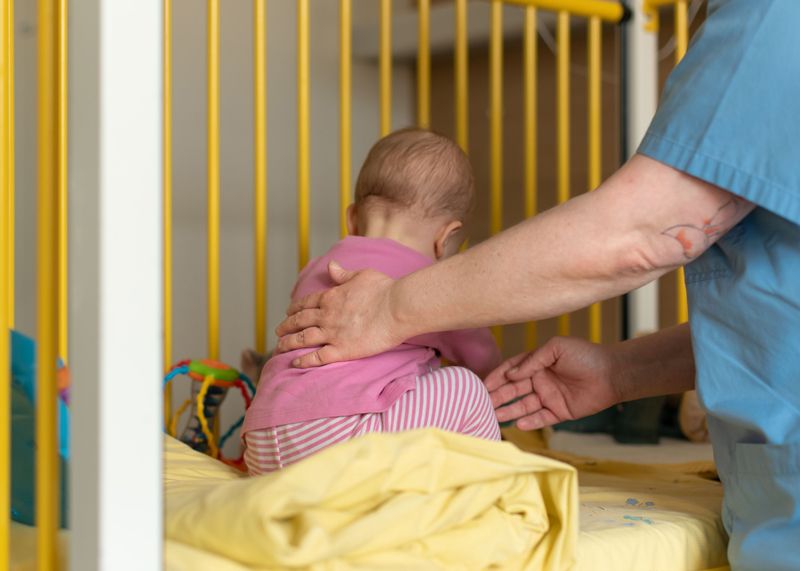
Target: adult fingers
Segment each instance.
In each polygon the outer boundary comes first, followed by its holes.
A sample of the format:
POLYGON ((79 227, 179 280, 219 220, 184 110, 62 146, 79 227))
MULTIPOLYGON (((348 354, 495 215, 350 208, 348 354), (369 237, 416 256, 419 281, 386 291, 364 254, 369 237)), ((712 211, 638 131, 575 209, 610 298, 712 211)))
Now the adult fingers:
POLYGON ((339 351, 330 345, 326 345, 318 349, 293 360, 292 366, 298 368, 309 368, 318 367, 330 363, 344 360, 343 356, 339 354, 339 351))
POLYGON ((538 395, 531 393, 501 408, 496 409, 495 413, 499 422, 504 422, 521 418, 532 414, 542 409, 542 403, 538 395))
POLYGON ((530 354, 526 352, 517 355, 508 359, 502 363, 485 378, 484 384, 490 392, 504 385, 507 381, 506 373, 511 369, 516 367, 530 354))
POLYGON ((304 329, 312 327, 320 327, 321 323, 322 313, 320 309, 315 307, 301 310, 290 315, 279 324, 275 331, 276 335, 283 337, 292 333, 297 333, 304 329))
POLYGON ((531 430, 535 430, 556 424, 562 421, 553 412, 548 409, 542 409, 532 414, 522 417, 516 423, 517 428, 528 431, 531 430))
POLYGON ((293 301, 286 310, 286 315, 290 316, 301 311, 306 309, 319 308, 321 298, 324 292, 316 292, 305 297, 299 300, 293 301))
POLYGON ((509 369, 506 373, 507 378, 512 381, 519 381, 531 377, 537 372, 552 366, 557 361, 559 352, 558 343, 551 340, 541 347, 531 352, 513 368, 509 369))
POLYGON ((328 271, 330 276, 335 283, 339 285, 344 284, 355 276, 359 272, 355 271, 351 271, 344 269, 337 261, 330 261, 328 265, 328 271))
POLYGON ((293 334, 289 334, 280 338, 277 344, 278 351, 282 353, 297 349, 322 345, 326 342, 327 338, 321 328, 317 327, 310 327, 293 334))
POLYGON ((489 392, 493 407, 497 408, 517 398, 531 393, 533 389, 530 380, 528 379, 518 382, 509 382, 489 392))

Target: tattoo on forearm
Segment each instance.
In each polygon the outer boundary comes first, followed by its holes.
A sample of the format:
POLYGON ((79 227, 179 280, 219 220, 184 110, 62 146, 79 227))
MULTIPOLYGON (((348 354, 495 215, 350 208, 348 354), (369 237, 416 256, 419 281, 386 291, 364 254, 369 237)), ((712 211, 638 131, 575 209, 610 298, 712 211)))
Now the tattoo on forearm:
POLYGON ((670 227, 663 231, 662 235, 672 238, 680 244, 684 257, 688 260, 693 259, 709 247, 712 242, 727 231, 739 220, 742 213, 749 203, 745 200, 738 197, 734 197, 722 204, 711 218, 705 219, 700 226, 692 224, 681 224, 670 227))

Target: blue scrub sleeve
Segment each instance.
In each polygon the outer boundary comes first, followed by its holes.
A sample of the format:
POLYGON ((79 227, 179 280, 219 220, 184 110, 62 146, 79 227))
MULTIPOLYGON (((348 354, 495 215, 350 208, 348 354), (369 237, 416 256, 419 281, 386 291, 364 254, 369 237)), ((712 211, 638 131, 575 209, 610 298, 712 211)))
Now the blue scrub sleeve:
POLYGON ((659 108, 639 149, 641 153, 738 195, 795 223, 800 225, 800 27, 800 0, 708 0, 708 19, 693 41, 684 59, 669 77, 659 108))

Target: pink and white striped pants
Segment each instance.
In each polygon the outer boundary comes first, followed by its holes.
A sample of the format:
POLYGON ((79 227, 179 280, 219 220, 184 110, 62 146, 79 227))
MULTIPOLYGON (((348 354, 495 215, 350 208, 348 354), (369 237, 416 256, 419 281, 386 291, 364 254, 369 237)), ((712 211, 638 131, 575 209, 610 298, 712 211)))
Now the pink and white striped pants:
POLYGON ((383 412, 319 419, 246 432, 245 438, 246 448, 244 458, 251 476, 277 470, 335 444, 372 432, 398 432, 417 428, 434 427, 492 440, 500 440, 499 426, 488 394, 481 380, 470 370, 459 367, 445 367, 416 378, 416 389, 409 390, 388 409, 383 412))

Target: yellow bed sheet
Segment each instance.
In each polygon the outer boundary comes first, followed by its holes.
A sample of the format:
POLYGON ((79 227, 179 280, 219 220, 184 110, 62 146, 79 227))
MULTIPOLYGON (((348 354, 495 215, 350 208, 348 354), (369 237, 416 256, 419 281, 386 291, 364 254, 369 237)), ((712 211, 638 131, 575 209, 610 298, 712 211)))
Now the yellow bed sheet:
MULTIPOLYGON (((165 438, 166 568, 170 571, 245 571, 295 568, 319 570, 498 569, 572 570, 702 570, 725 564, 725 536, 719 517, 721 490, 719 484, 700 477, 696 466, 637 466, 557 455, 559 460, 526 453, 508 443, 496 443, 430 430, 390 435, 373 434, 326 451, 277 474, 250 479, 170 438, 165 438)), ((32 569, 29 550, 18 548, 32 541, 32 530, 16 525, 12 531, 15 550, 14 571, 32 569)))
POLYGON ((374 434, 345 443, 277 473, 256 478, 211 477, 168 479, 166 494, 166 532, 169 539, 228 558, 253 569, 280 569, 291 568, 372 570, 385 569, 570 569, 577 532, 577 473, 572 467, 554 460, 521 452, 509 443, 495 443, 433 430, 391 434, 374 434))

